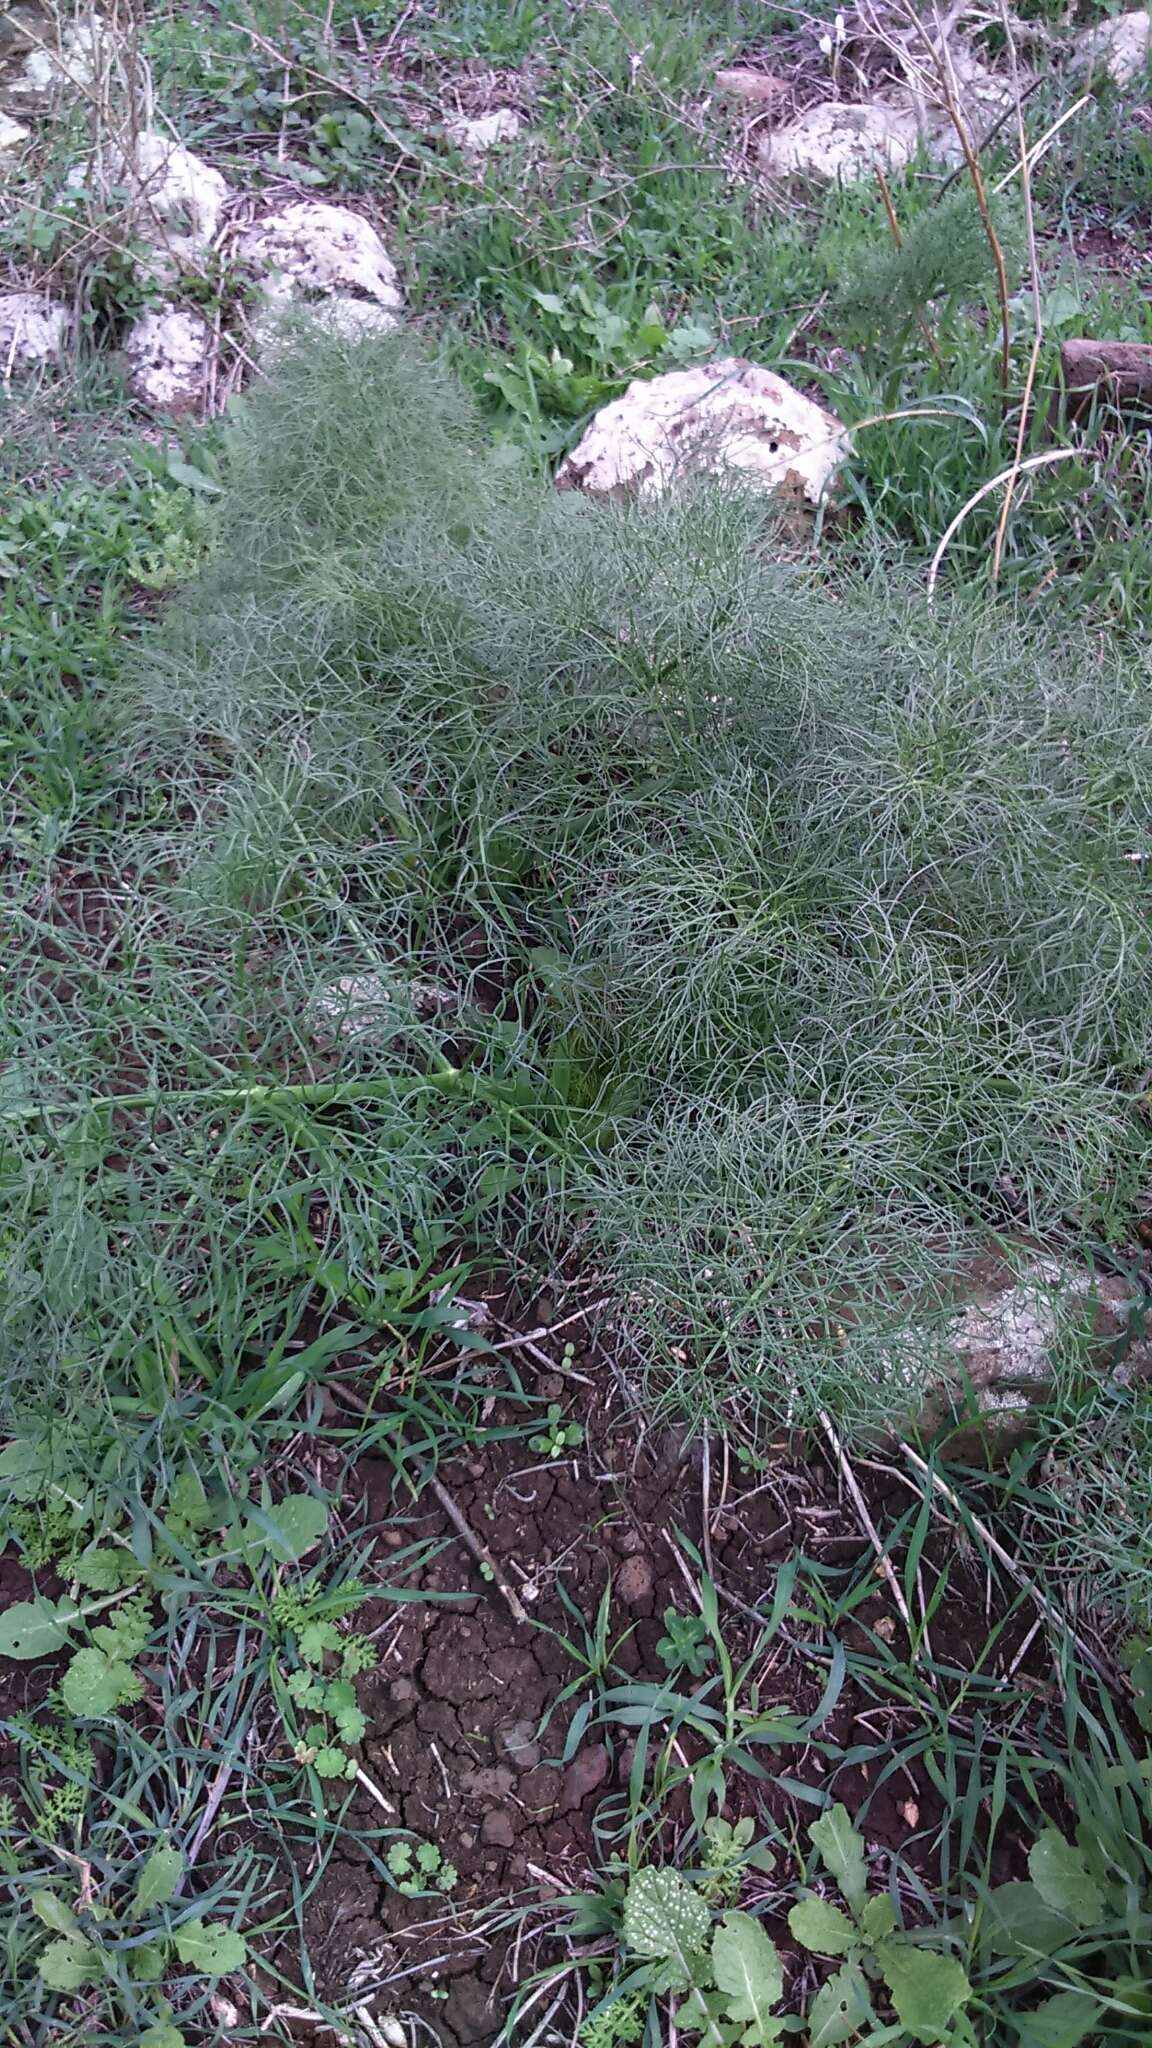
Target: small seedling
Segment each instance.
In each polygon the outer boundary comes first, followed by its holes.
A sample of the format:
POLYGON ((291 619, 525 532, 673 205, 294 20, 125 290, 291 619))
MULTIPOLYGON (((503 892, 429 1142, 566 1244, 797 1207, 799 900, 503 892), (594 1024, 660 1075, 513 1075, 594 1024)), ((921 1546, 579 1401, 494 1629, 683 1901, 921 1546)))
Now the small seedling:
POLYGON ((553 1459, 563 1456, 566 1451, 581 1447, 584 1440, 584 1429, 579 1423, 565 1423, 560 1403, 550 1403, 547 1410, 544 1430, 529 1439, 530 1447, 533 1452, 553 1459))
POLYGON ((701 1676, 715 1657, 715 1649, 707 1625, 701 1616, 685 1616, 669 1605, 664 1614, 665 1635, 656 1644, 657 1653, 670 1674, 684 1667, 694 1676, 701 1676))
POLYGON ((385 1861, 400 1893, 405 1896, 416 1897, 435 1892, 450 1894, 458 1882, 458 1873, 454 1865, 445 1859, 438 1845, 430 1841, 419 1841, 401 1838, 395 1841, 388 1850, 385 1861))

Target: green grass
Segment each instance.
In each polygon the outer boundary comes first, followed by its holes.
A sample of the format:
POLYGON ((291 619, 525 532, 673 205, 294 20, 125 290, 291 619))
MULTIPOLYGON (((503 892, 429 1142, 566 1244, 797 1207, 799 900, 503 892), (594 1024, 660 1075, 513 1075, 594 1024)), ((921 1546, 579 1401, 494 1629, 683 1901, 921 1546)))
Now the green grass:
MULTIPOLYGON (((148 294, 128 247, 100 242, 59 183, 85 119, 57 128, 20 178, 0 242, 22 281, 47 267, 84 316, 78 386, 6 402, 0 542, 6 981, 0 1016, 0 1355, 9 1419, 62 1418, 54 1441, 107 1489, 84 1535, 147 1550, 149 1716, 86 1715, 70 1750, 52 1714, 19 1729, 23 1804, 0 1821, 15 1897, 3 1920, 5 2025, 53 2042, 202 2039, 213 1975, 169 1946, 198 1917, 245 1930, 296 1994, 316 2003, 290 1868, 306 1852, 316 1882, 344 1824, 296 1746, 293 1636, 275 1618, 278 1589, 162 1538, 179 1482, 258 1488, 298 1432, 346 1472, 371 1449, 416 1490, 439 1459, 483 1441, 490 1377, 425 1380, 471 1273, 535 1272, 576 1247, 620 1303, 645 1411, 725 1432, 744 1454, 826 1408, 850 1434, 908 1421, 946 1353, 947 1306, 973 1251, 1042 1238, 1071 1259, 1125 1244, 1147 1169, 1148 928, 1141 879, 1152 792, 1147 674, 1132 643, 1152 591, 1146 436, 1110 418, 1087 426, 1080 458, 1034 477, 1016 499, 998 594, 987 587, 998 499, 978 506, 952 545, 934 606, 922 568, 960 504, 1012 461, 1031 337, 1015 187, 999 216, 1012 271, 1011 395, 1003 406, 990 260, 963 185, 944 198, 922 165, 893 185, 906 245, 897 259, 878 192, 768 196, 742 174, 729 117, 704 100, 711 71, 797 18, 744 5, 572 10, 558 0, 321 10, 265 0, 211 17, 156 9, 146 38, 160 101, 189 143, 256 188, 284 142, 310 189, 368 210, 401 263, 421 341, 300 353, 218 425, 180 445, 141 441, 106 348, 148 294), (939 416, 862 425, 844 484, 845 515, 804 565, 779 564, 766 508, 718 493, 645 508, 599 507, 550 491, 549 465, 626 381, 728 350, 788 371, 854 423, 917 406, 939 416), (220 1753, 236 1763, 223 1814, 256 1816, 259 1842, 227 1864, 207 1837, 179 1895, 148 1908, 170 1975, 163 1995, 133 1968, 132 1888, 157 1842, 189 1851, 220 1753), (87 1859, 110 1919, 83 1925, 98 1952, 81 2009, 38 1976, 64 1852, 87 1859), (479 173, 443 138, 442 111, 475 63, 508 68, 527 134, 479 173), (372 1353, 373 1417, 324 1414, 354 1382, 372 1353), (366 63, 356 30, 398 41, 394 63, 366 63)), ((906 1894, 971 1976, 981 2040, 1032 2042, 1030 2007, 1058 1992, 1108 2046, 1141 2039, 1147 1943, 1146 1762, 1062 1646, 1056 1676, 1067 1710, 1030 1723, 1031 1695, 849 1627, 866 1590, 810 1574, 790 1613, 825 1681, 900 1710, 907 1740, 867 1756, 885 1783, 906 1760, 941 1790, 941 1895, 906 1894), (990 1813, 1044 1826, 1052 1785, 1095 1840, 1102 1917, 1026 1963, 989 1936, 990 1813)), ((1001 1480, 950 1477, 1089 1627, 1151 1629, 1147 1393, 1107 1387, 1070 1343, 1049 1410, 1001 1480)), ((1138 235, 1148 212, 1149 141, 1107 94, 1069 127, 1037 178, 1046 334, 1026 450, 1049 446, 1057 346, 1066 333, 1149 338, 1144 298, 1076 254, 1100 208, 1138 235)), ((592 1689, 582 1729, 649 1708, 655 1772, 601 1824, 654 1859, 673 1792, 690 1797, 696 1856, 719 1777, 745 1770, 760 1703, 724 1643, 678 1707, 613 1698, 611 1614, 572 1619, 592 1689), (711 1779, 667 1746, 672 1720, 712 1751, 711 1779)), ((336 1519, 287 1591, 329 1593, 355 1566, 356 1535, 336 1519)), ((890 1536, 911 1604, 930 1510, 919 1501, 890 1536)), ((8 1532, 59 1565, 65 1535, 38 1505, 8 1532)), ((1064 103, 1046 88, 1028 110, 1036 134, 1064 103)), ((237 301, 214 275, 189 296, 237 301)), ((832 1774, 862 1760, 830 1743, 832 1774)), ((384 1882, 384 1843, 360 1838, 384 1882)))
MULTIPOLYGON (((246 963, 259 922, 259 972, 233 988, 249 1046, 263 1030, 272 1064, 248 1057, 252 1080, 317 1081, 316 1057, 264 1014, 315 1015, 316 991, 343 972, 455 981, 472 1088, 523 1091, 510 1229, 550 1181, 568 1225, 590 1229, 667 1360, 673 1335, 688 1342, 689 1365, 654 1369, 693 1412, 795 1415, 820 1405, 891 1411, 932 1366, 932 1321, 950 1274, 991 1230, 1118 1234, 1146 1145, 1130 1096, 1141 1066, 1149 957, 1133 848, 1148 809, 1145 688, 1139 668, 965 600, 927 609, 891 564, 836 592, 756 556, 762 513, 721 497, 641 513, 569 501, 484 453, 459 391, 403 344, 302 358, 253 407, 222 564, 129 701, 132 727, 197 809, 174 879, 184 965, 203 947, 246 963), (464 969, 453 960, 455 932, 475 932, 464 969)), ((434 1045, 412 1028, 362 1055, 368 1073, 426 1066, 434 1045)), ((480 1160, 471 1142, 455 1159, 440 1151, 439 1185, 466 1205, 480 1160)))

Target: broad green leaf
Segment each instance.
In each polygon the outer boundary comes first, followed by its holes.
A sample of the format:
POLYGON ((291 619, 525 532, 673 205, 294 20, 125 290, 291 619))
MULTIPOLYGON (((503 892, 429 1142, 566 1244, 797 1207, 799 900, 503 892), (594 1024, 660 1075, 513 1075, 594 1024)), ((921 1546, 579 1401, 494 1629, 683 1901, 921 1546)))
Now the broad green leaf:
POLYGON ((861 1932, 868 1943, 874 1945, 892 1933, 896 1926, 896 1914, 890 1897, 886 1892, 869 1896, 860 1917, 861 1932))
POLYGON ((32 1601, 16 1603, 0 1616, 0 1655, 19 1661, 29 1661, 54 1654, 68 1646, 68 1626, 81 1618, 74 1602, 65 1599, 54 1604, 38 1597, 32 1601))
POLYGON ((38 1958, 38 1974, 48 1989, 65 1993, 76 1991, 100 1982, 104 1974, 101 1954, 95 1944, 85 1939, 70 1936, 50 1942, 38 1958))
POLYGON ((1095 2037, 1104 2008, 1098 1999, 1085 1992, 1065 1991, 1054 1995, 1034 2010, 1016 2020, 1021 2048, 1075 2048, 1091 2035, 1095 2037))
POLYGON ((128 1954, 128 1972, 135 1982, 159 1983, 164 1975, 167 1959, 167 1945, 159 1942, 145 1942, 131 1949, 128 1954))
POLYGON ((809 1837, 851 1908, 857 1915, 862 1911, 867 1893, 867 1876, 863 1840, 854 1827, 845 1807, 839 1802, 809 1827, 809 1837))
POLYGON ((302 1558, 324 1534, 328 1524, 328 1506, 323 1500, 308 1494, 288 1495, 275 1505, 249 1516, 246 1526, 247 1541, 262 1548, 277 1562, 295 1562, 302 1558))
POLYGON ((856 1928, 845 1913, 830 1902, 814 1897, 800 1901, 788 1913, 789 1928, 795 1939, 808 1949, 823 1955, 845 1955, 860 1941, 856 1928))
POLYGON ((1082 1851, 1069 1842, 1056 1828, 1048 1828, 1041 1833, 1033 1844, 1028 1859, 1030 1876, 1044 1901, 1055 1911, 1067 1915, 1080 1927, 1090 1927, 1099 1923, 1104 1913, 1105 1902, 1103 1890, 1090 1871, 1082 1851))
POLYGON ((38 1500, 45 1495, 52 1472, 53 1462, 51 1445, 47 1437, 37 1434, 13 1439, 0 1450, 0 1491, 10 1501, 21 1502, 38 1500))
POLYGON ((179 1852, 166 1843, 161 1843, 151 1852, 138 1877, 134 1894, 134 1907, 141 1916, 172 1899, 183 1875, 183 1859, 179 1852))
POLYGON ((247 1959, 247 1943, 242 1934, 221 1924, 195 1919, 186 1923, 174 1934, 174 1946, 179 1959, 190 1967, 207 1975, 217 1976, 241 1968, 247 1959))
POLYGON ((169 457, 167 464, 167 475, 172 482, 187 489, 206 495, 220 495, 222 486, 198 467, 173 455, 169 457))
POLYGON ((807 2032, 808 2048, 837 2048, 854 2037, 875 2019, 866 1981, 858 1966, 850 1963, 845 1965, 826 1982, 816 1996, 807 2016, 807 2032))
POLYGON ((727 1911, 713 1936, 712 1951, 713 1975, 717 1989, 728 1995, 730 2018, 751 2029, 746 2037, 750 2046, 778 2040, 782 2024, 770 2011, 783 1995, 783 1969, 778 1951, 759 1921, 745 1911, 727 1911))
POLYGON ((1050 1956, 1076 1937, 1079 1931, 1076 1921, 1049 1906, 1034 1885, 1023 1881, 1006 1883, 994 1889, 989 1896, 985 1925, 989 1941, 994 1953, 1004 1955, 1050 1956))
POLYGON ((943 2038, 952 2019, 971 1996, 971 1987, 963 1967, 956 1959, 924 1949, 897 1938, 880 1943, 875 1950, 898 2017, 917 2042, 932 2044, 943 2038))
POLYGON ((726 1999, 715 1991, 707 1992, 696 1989, 677 2007, 675 2015, 677 2033, 699 2036, 698 2048, 731 2048, 740 2038, 742 2028, 726 2019, 726 1999))
POLYGON ((61 1696, 70 1713, 79 1718, 100 1718, 114 1713, 116 1709, 141 1697, 143 1685, 129 1665, 94 1647, 77 1651, 60 1684, 61 1696))
POLYGON ((666 1962, 670 1967, 665 1989, 686 1991, 695 1984, 699 1971, 699 1954, 707 1939, 712 1917, 706 1904, 694 1887, 674 1869, 649 1868, 637 1872, 630 1881, 623 1911, 622 1929, 626 1945, 642 1958, 666 1962))
POLYGON ((149 2030, 140 2037, 139 2048, 187 2048, 187 2039, 184 2033, 169 2022, 163 2022, 149 2030))
POLYGON ((51 1933, 64 1936, 74 1936, 81 1939, 79 1926, 72 1908, 54 1892, 45 1887, 30 1894, 28 1902, 34 1914, 51 1933))

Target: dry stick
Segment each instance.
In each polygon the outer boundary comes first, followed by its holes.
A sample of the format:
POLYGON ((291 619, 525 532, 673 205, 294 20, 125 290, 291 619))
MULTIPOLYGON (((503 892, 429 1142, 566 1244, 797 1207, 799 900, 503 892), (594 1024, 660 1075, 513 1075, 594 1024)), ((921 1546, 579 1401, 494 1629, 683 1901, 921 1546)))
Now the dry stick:
MULTIPOLYGON (((983 134, 980 140, 980 149, 985 149, 1013 117, 1016 109, 1009 106, 983 134)), ((937 205, 968 167, 962 160, 943 180, 934 200, 937 205)), ((1065 115, 1046 136, 1034 146, 1032 153, 1034 162, 1037 157, 1037 152, 1046 147, 1064 121, 1070 115, 1065 115)), ((1045 81, 1039 77, 1030 82, 1021 93, 1021 104, 1026 103, 1045 81)), ((1016 173, 1017 166, 993 190, 998 195, 1016 173)), ((1081 100, 1076 103, 1077 108, 1085 103, 1081 100)))
POLYGON ((872 1547, 906 1629, 914 1657, 918 1652, 914 1628, 908 1605, 891 1561, 877 1530, 838 1434, 827 1412, 820 1410, 817 1416, 832 1446, 839 1469, 859 1519, 872 1547))
POLYGON ((185 1858, 185 1868, 177 1887, 177 1895, 182 1888, 187 1874, 195 1863, 213 1825, 233 1773, 234 1763, 230 1760, 222 1764, 214 1777, 200 1821, 185 1858))
MULTIPOLYGON (((1026 165, 1030 174, 1067 122, 1086 105, 1090 102, 1093 96, 1086 93, 1073 103, 1027 151, 1020 161, 1009 170, 993 189, 994 196, 1000 196, 1026 165)), ((1021 95, 1020 104, 1027 98, 1027 92, 1021 95)))
POLYGON ((1115 1681, 1115 1674, 1075 1629, 1063 1610, 1050 1601, 998 1540, 984 1521, 960 1501, 957 1495, 926 1461, 901 1439, 900 1447, 908 1461, 930 1484, 971 1526, 1012 1578, 1034 1601, 1045 1616, 1067 1634, 1103 1681, 1111 1686, 1115 1681))
POLYGON ((996 531, 991 568, 992 587, 998 583, 1007 528, 1026 441, 1033 388, 1043 341, 1043 314, 1040 294, 1039 269, 1028 146, 1020 97, 1017 57, 1006 6, 1001 0, 1001 12, 1009 53, 1013 87, 1016 95, 1017 130, 1021 154, 1019 169, 1022 181, 1034 328, 1034 336, 1022 398, 1012 471, 1008 478, 996 531))
MULTIPOLYGON (((875 170, 895 247, 898 252, 902 248, 903 236, 892 199, 890 189, 882 165, 876 164, 875 170)), ((945 366, 936 341, 926 317, 922 312, 918 312, 916 318, 922 335, 941 374, 945 374, 945 366)))
POLYGON ((434 1474, 428 1474, 427 1484, 464 1543, 500 1592, 515 1620, 521 1624, 528 1624, 529 1618, 516 1593, 487 1546, 478 1538, 450 1493, 434 1474))
POLYGON ((396 1808, 390 1803, 376 1784, 361 1767, 357 1765, 356 1774, 356 1782, 364 1788, 388 1816, 395 1818, 396 1808))
POLYGON ((518 1334, 486 1348, 493 1353, 503 1352, 532 1344, 591 1316, 610 1304, 611 1297, 603 1297, 598 1301, 577 1310, 565 1317, 550 1324, 543 1324, 526 1333, 518 1334))
POLYGON ((1081 455, 1081 451, 1074 448, 1063 448, 1037 453, 1001 472, 981 486, 966 502, 950 523, 938 545, 929 568, 926 591, 929 602, 933 596, 941 562, 948 545, 966 516, 979 502, 1011 477, 1017 479, 1021 473, 1081 455))

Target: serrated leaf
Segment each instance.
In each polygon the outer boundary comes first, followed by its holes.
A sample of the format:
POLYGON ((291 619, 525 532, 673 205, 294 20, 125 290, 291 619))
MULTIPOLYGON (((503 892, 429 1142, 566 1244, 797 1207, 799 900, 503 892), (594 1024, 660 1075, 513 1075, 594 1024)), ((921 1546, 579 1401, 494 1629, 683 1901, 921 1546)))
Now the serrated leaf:
POLYGON ((625 1944, 642 1958, 666 1962, 671 1968, 664 1988, 686 1990, 693 1986, 699 1969, 699 1953, 707 1939, 710 1926, 710 1910, 695 1888, 674 1869, 649 1868, 639 1871, 631 1878, 624 1906, 622 1925, 625 1944))
POLYGON ((1054 1910, 1074 1920, 1080 1928, 1097 1925, 1104 1915, 1105 1901, 1103 1890, 1089 1869, 1083 1852, 1071 1843, 1055 1827, 1044 1830, 1033 1844, 1028 1859, 1030 1875, 1044 1902, 1054 1910))
POLYGON ((328 1507, 324 1501, 310 1494, 289 1495, 271 1507, 249 1515, 246 1525, 246 1539, 249 1546, 256 1545, 278 1562, 298 1562, 325 1533, 328 1523, 328 1507))
POLYGON ((949 2024, 971 1995, 971 1987, 964 1969, 957 1959, 914 1946, 905 1940, 891 1939, 879 1944, 875 1950, 898 2018, 918 2043, 936 2044, 947 2031, 949 2024))
POLYGON ((0 1656, 19 1661, 28 1661, 55 1654, 69 1645, 68 1627, 81 1617, 74 1602, 66 1600, 54 1603, 38 1598, 31 1601, 16 1603, 0 1615, 0 1656))
POLYGON ((985 1921, 985 1929, 994 1954, 1050 1956, 1079 1934, 1076 1921, 1047 1904, 1035 1885, 1020 1881, 1000 1885, 990 1893, 985 1921))
POLYGON ((141 1682, 130 1666, 98 1649, 91 1648, 78 1651, 73 1658, 61 1682, 60 1690, 62 1698, 69 1711, 78 1718, 99 1718, 114 1713, 116 1709, 141 1697, 143 1689, 141 1682))
POLYGON ((313 1767, 320 1779, 330 1779, 343 1778, 350 1775, 349 1766, 351 1761, 342 1750, 331 1745, 323 1745, 317 1748, 313 1761, 313 1767))
POLYGON ((30 1894, 28 1902, 33 1913, 50 1932, 64 1936, 73 1936, 82 1939, 76 1917, 71 1907, 55 1893, 45 1887, 30 1894))
POLYGON ((748 2044, 769 2043, 779 2038, 782 2022, 770 2013, 783 1994, 783 1971, 779 1952, 759 1921, 746 1912, 734 1910, 726 1912, 712 1939, 712 1966, 716 1988, 728 1995, 730 2019, 749 2027, 748 2044))
POLYGON ((81 1553, 72 1566, 69 1575, 86 1588, 95 1592, 113 1592, 141 1577, 141 1568, 128 1551, 92 1544, 81 1553))
POLYGON ((857 1964, 846 1964, 820 1988, 807 2015, 807 2032, 808 2048, 838 2048, 871 2023, 874 2015, 866 1981, 857 1964))
POLYGON ((203 1974, 217 1976, 241 1968, 247 1959, 247 1942, 242 1934, 221 1924, 196 1919, 188 1922, 174 1934, 174 1946, 179 1960, 203 1974))
POLYGON ((100 1982, 103 1975, 102 1958, 95 1944, 82 1938, 67 1937, 50 1942, 38 1958, 38 1974, 48 1989, 64 1993, 73 1992, 100 1982))
POLYGON ((827 1901, 813 1897, 798 1902, 788 1913, 789 1928, 795 1939, 808 1949, 818 1954, 831 1955, 845 1955, 860 1941, 855 1927, 844 1911, 827 1901))
POLYGON ((1086 1992, 1066 1991, 1053 1995, 1033 2011, 1016 2020, 1021 2048, 1074 2048, 1097 2031, 1104 2009, 1100 2001, 1086 1992))
POLYGON ((867 1874, 863 1839, 856 1830, 845 1807, 839 1802, 810 1826, 809 1837, 851 1908, 858 1914, 862 1911, 867 1893, 867 1874))
POLYGON ((143 1915, 173 1898, 183 1875, 183 1859, 178 1850, 162 1842, 151 1853, 139 1874, 133 1897, 137 1913, 143 1915))

